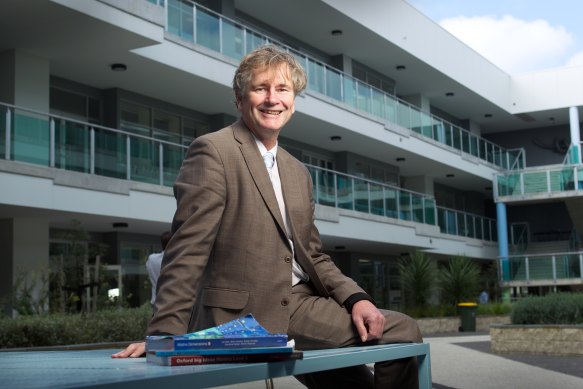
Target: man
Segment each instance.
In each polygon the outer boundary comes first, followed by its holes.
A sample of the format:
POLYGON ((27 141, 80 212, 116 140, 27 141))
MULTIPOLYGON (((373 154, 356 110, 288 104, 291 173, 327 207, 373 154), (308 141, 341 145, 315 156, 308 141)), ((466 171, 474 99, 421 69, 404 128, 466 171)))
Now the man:
POLYGON ((161 252, 153 253, 149 255, 146 262, 146 266, 151 284, 151 304, 153 305, 155 301, 156 295, 157 280, 158 280, 160 274, 162 261, 164 255, 164 251, 171 236, 170 231, 166 231, 161 234, 160 239, 162 250, 161 252))
MULTIPOLYGON (((379 312, 370 296, 335 266, 330 257, 322 252, 320 237, 314 223, 314 207, 311 178, 305 166, 276 144, 279 134, 294 112, 294 98, 306 87, 306 74, 293 56, 272 46, 264 46, 247 55, 241 62, 233 81, 236 104, 242 118, 232 125, 214 133, 197 138, 190 147, 174 187, 177 205, 172 227, 173 235, 165 251, 164 266, 160 276, 155 310, 146 334, 180 334, 211 327, 251 312, 270 332, 285 332, 303 350, 378 343, 422 342, 416 322, 397 312, 379 312), (263 156, 274 155, 273 166, 266 167, 263 156)), ((416 360, 410 359, 376 363, 374 378, 365 366, 312 374, 297 378, 310 388, 373 387, 411 388, 417 386, 416 360)), ((144 351, 144 343, 132 344, 114 357, 140 356, 144 351)))

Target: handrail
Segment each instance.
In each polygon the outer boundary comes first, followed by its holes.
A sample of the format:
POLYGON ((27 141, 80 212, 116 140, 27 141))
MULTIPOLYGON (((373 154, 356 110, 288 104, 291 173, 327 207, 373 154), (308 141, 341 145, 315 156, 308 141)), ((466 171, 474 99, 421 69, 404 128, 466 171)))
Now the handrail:
POLYGON ((556 282, 563 279, 581 279, 583 282, 583 251, 568 252, 524 255, 512 255, 505 257, 498 257, 500 264, 499 269, 506 269, 500 271, 500 279, 503 284, 507 284, 513 282, 533 282, 539 280, 547 281, 552 280, 556 282), (508 274, 503 274, 503 271, 508 272, 508 274))
POLYGON ((548 195, 574 191, 579 192, 583 192, 583 165, 564 165, 552 165, 532 167, 519 170, 500 173, 494 175, 494 200, 498 201, 502 196, 506 202, 515 197, 522 200, 526 197, 543 194, 548 195))
MULTIPOLYGON (((172 186, 181 165, 187 146, 118 129, 111 128, 8 104, 0 103, 0 158, 78 172, 165 186, 172 186)), ((495 240, 494 220, 480 216, 436 206, 435 199, 431 196, 373 180, 310 165, 306 165, 312 176, 314 184, 314 196, 316 203, 386 217, 431 225, 439 225, 442 233, 457 235, 486 240, 495 240), (456 220, 452 225, 448 220, 456 220)))
POLYGON ((562 164, 565 165, 576 165, 581 164, 581 158, 579 157, 581 152, 581 143, 582 145, 581 141, 579 144, 571 144, 563 160, 562 164))
POLYGON ((410 130, 413 134, 436 141, 451 148, 474 156, 485 162, 502 169, 511 169, 524 167, 524 149, 505 150, 501 147, 462 128, 432 114, 424 112, 419 108, 395 96, 368 84, 326 64, 300 52, 245 25, 241 22, 231 19, 189 0, 168 0, 166 4, 166 32, 186 42, 196 44, 236 60, 262 44, 272 43, 284 48, 297 57, 303 63, 308 75, 308 91, 326 96, 337 104, 369 115, 385 123, 395 123, 410 130), (182 20, 193 20, 183 28, 182 20), (184 3, 190 3, 192 8, 183 7, 184 3))

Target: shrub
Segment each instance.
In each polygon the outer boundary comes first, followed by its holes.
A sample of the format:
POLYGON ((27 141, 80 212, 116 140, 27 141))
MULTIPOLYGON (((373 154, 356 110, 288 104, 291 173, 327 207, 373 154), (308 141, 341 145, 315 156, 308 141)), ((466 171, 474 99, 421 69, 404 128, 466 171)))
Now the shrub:
POLYGON ((544 296, 525 297, 514 303, 511 314, 511 320, 512 324, 583 324, 583 294, 577 293, 555 293, 544 296))
POLYGON ((442 300, 444 303, 456 305, 460 302, 465 301, 475 301, 478 291, 480 276, 480 270, 478 266, 467 258, 463 256, 455 256, 449 260, 448 264, 444 268, 440 269, 439 276, 440 285, 442 293, 442 300))
POLYGON ((405 305, 409 308, 418 308, 426 306, 433 292, 436 278, 436 266, 434 261, 427 257, 425 253, 420 251, 416 251, 407 258, 401 258, 398 264, 400 279, 400 283, 405 295, 405 305))
POLYGON ((84 314, 54 314, 22 316, 16 319, 8 318, 0 318, 0 348, 33 347, 95 343, 132 341, 143 339, 145 330, 152 313, 150 305, 146 304, 141 307, 129 309, 113 309, 84 314))
POLYGON ((413 318, 419 319, 420 318, 437 318, 455 316, 457 315, 456 307, 452 305, 426 305, 417 307, 405 309, 403 313, 408 315, 413 318))
POLYGON ((510 313, 512 308, 512 305, 508 303, 490 303, 486 304, 478 304, 477 309, 477 315, 506 315, 510 313))

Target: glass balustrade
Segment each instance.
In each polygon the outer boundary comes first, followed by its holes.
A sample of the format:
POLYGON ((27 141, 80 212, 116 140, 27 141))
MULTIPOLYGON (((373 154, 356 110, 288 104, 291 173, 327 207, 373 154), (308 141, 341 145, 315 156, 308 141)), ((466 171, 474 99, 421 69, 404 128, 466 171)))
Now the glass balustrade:
POLYGON ((508 265, 507 267, 509 274, 504 276, 504 282, 522 281, 523 282, 534 282, 542 280, 546 282, 550 280, 569 279, 582 279, 583 257, 583 252, 579 252, 542 254, 536 255, 523 255, 511 256, 506 259, 500 259, 500 261, 507 261, 508 265))
POLYGON ((489 241, 497 241, 497 231, 496 220, 482 216, 465 212, 450 209, 442 207, 437 207, 437 216, 438 224, 442 233, 489 241))
POLYGON ((168 186, 172 186, 183 160, 187 147, 167 140, 172 138, 172 134, 155 133, 153 138, 143 135, 137 129, 132 128, 136 133, 108 128, 52 115, 45 114, 8 105, 0 104, 0 156, 5 159, 85 173, 168 186))
POLYGON ((325 64, 273 40, 262 34, 188 0, 167 0, 167 32, 188 42, 193 43, 222 54, 238 61, 247 53, 258 47, 267 43, 277 44, 292 53, 303 65, 308 75, 308 90, 327 96, 338 103, 359 111, 365 112, 385 122, 393 122, 415 133, 471 155, 503 169, 524 168, 524 154, 522 150, 505 150, 498 146, 442 119, 424 112, 418 108, 398 98, 328 66, 325 64))
POLYGON ((498 197, 525 196, 530 196, 540 194, 546 194, 550 195, 570 191, 578 191, 583 190, 583 167, 580 165, 556 165, 543 168, 539 167, 517 171, 511 171, 495 175, 494 184, 496 189, 495 194, 496 200, 498 197))
MULTIPOLYGON (((167 140, 172 139, 173 135, 155 131, 153 138, 143 135, 141 129, 132 127, 137 133, 104 127, 52 115, 44 114, 7 105, 0 104, 0 148, 3 158, 23 162, 66 170, 159 185, 172 186, 182 163, 187 147, 167 140)), ((441 232, 486 240, 495 240, 494 221, 479 216, 437 207, 434 198, 367 179, 313 166, 307 165, 314 184, 314 199, 318 204, 423 224, 439 225, 441 232)))

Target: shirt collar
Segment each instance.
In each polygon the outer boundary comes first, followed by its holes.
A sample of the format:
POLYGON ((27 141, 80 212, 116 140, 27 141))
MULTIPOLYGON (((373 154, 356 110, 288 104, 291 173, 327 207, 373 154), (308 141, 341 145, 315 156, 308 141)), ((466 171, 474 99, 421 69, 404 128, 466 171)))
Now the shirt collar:
POLYGON ((277 157, 277 150, 278 142, 276 142, 276 144, 271 150, 267 150, 264 144, 253 134, 252 134, 259 149, 261 156, 262 156, 269 151, 270 152, 275 156, 273 157, 277 157))

